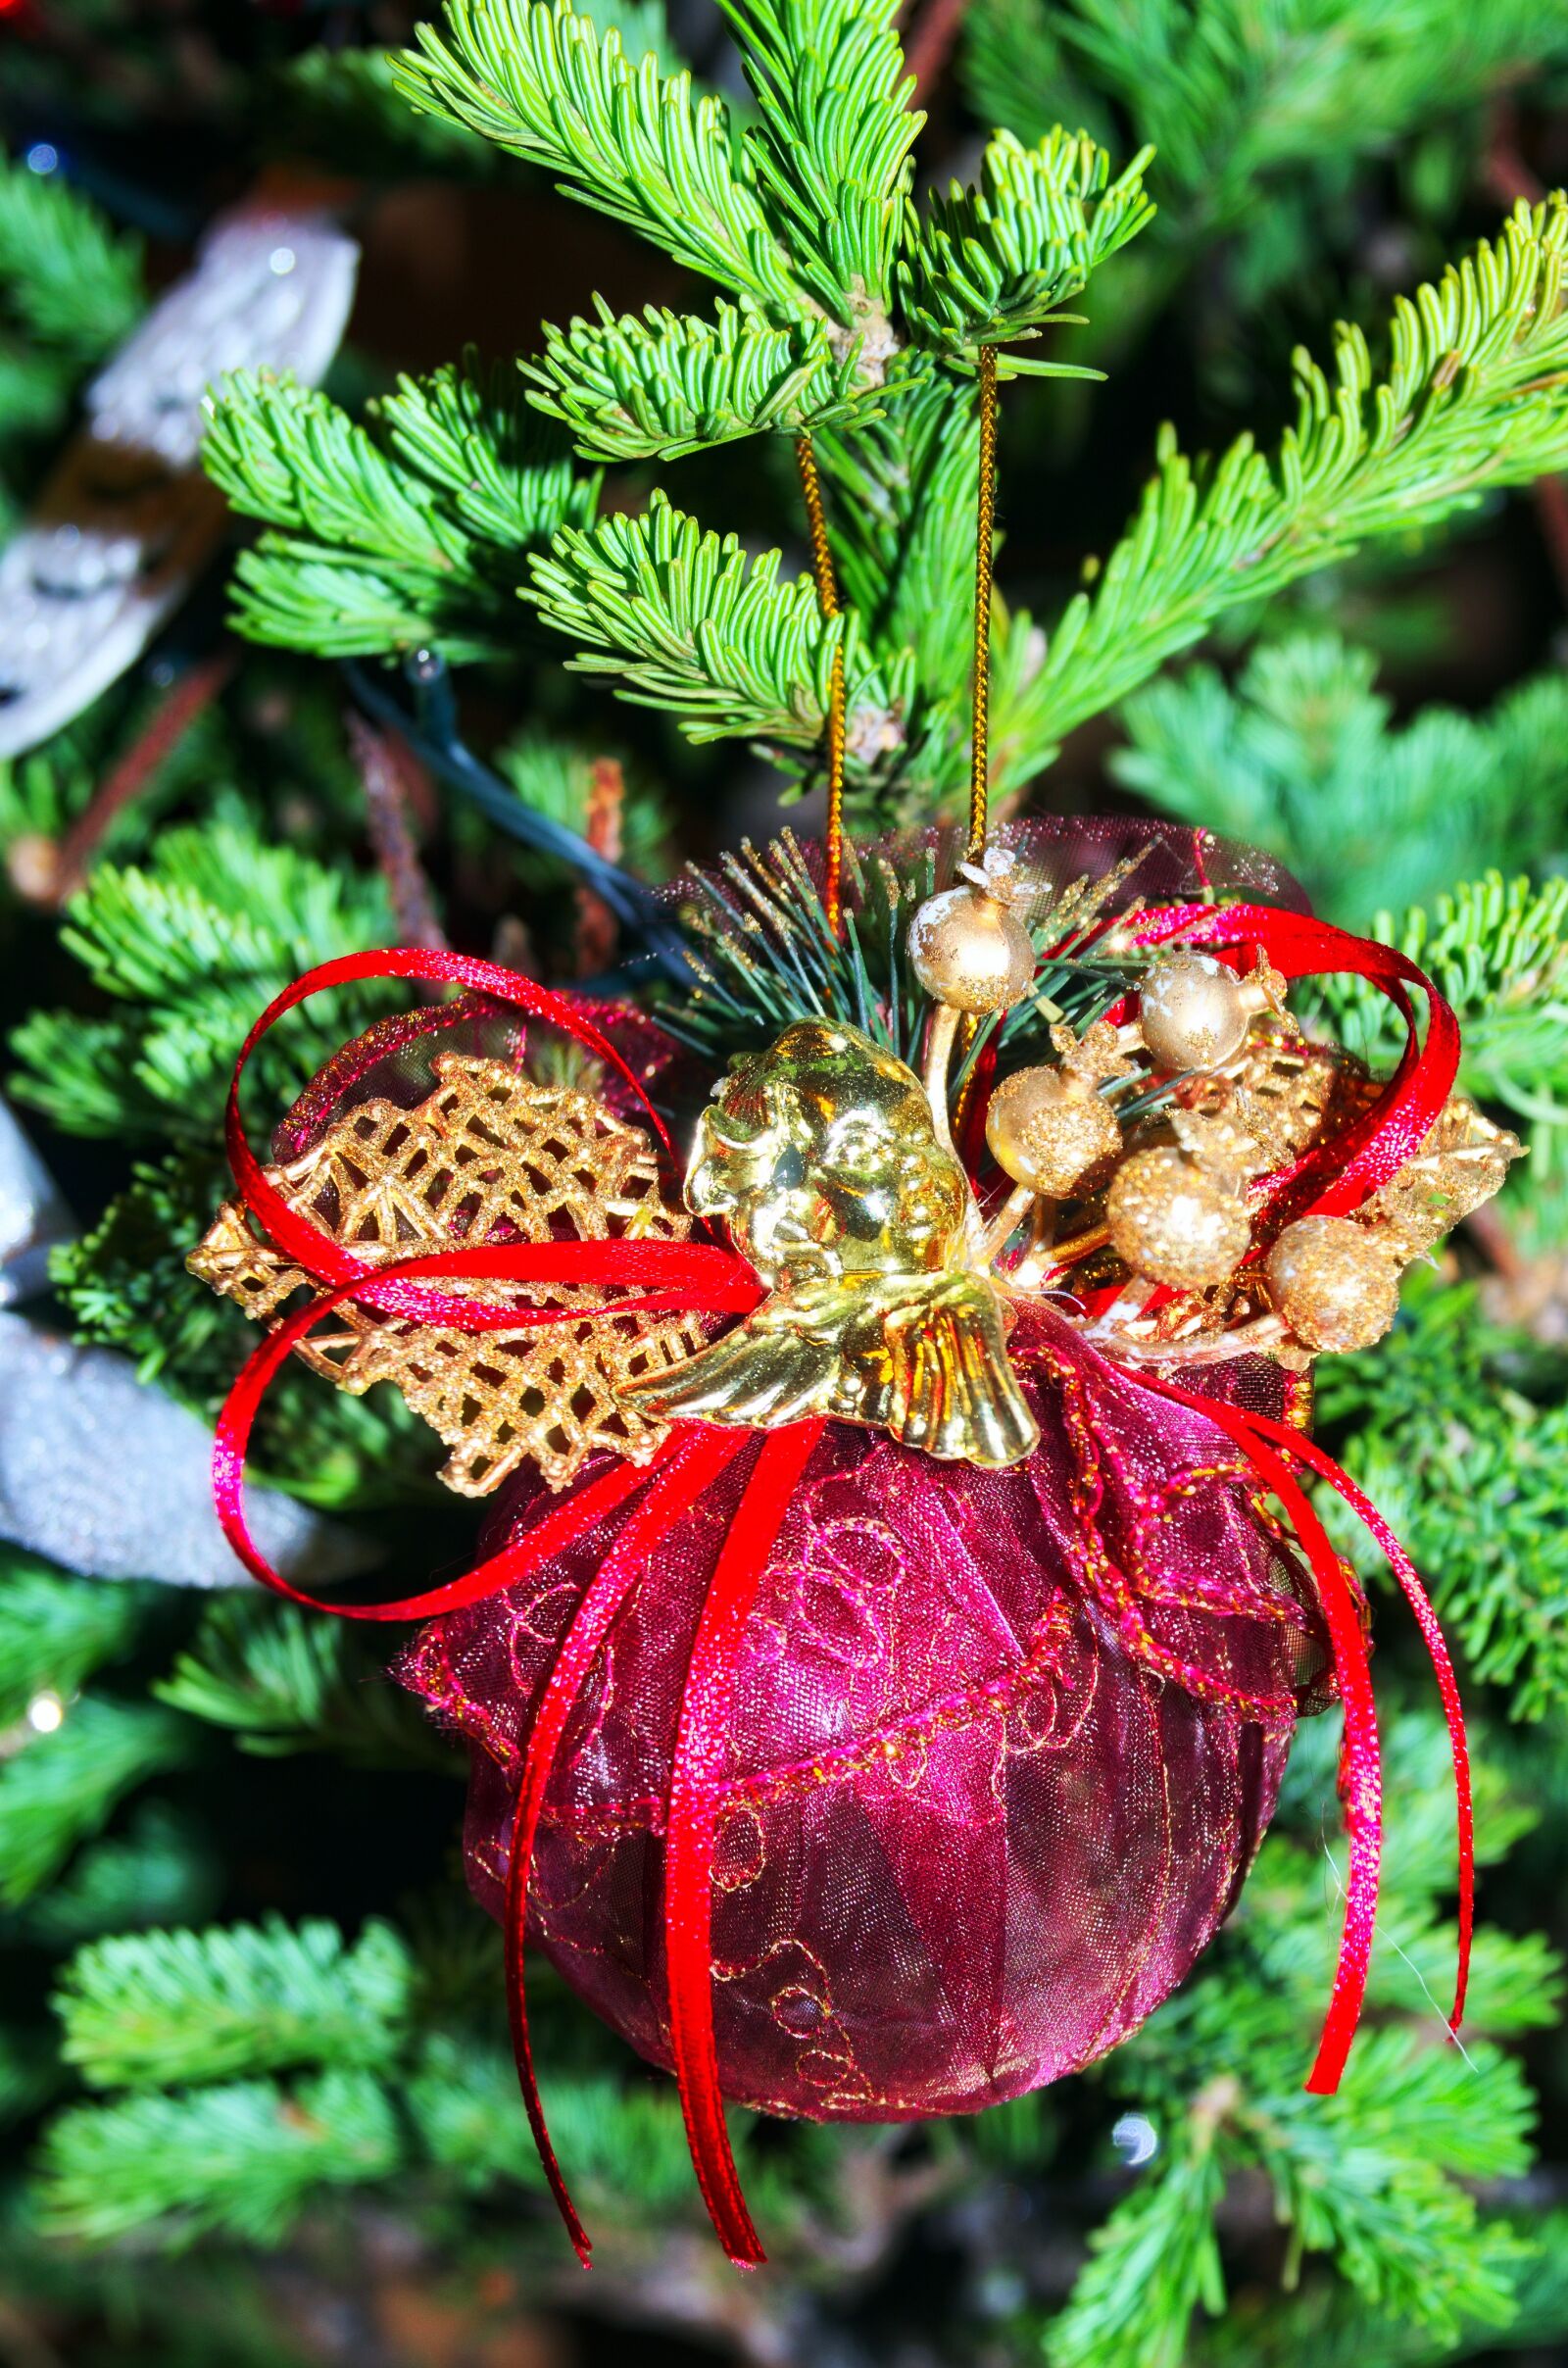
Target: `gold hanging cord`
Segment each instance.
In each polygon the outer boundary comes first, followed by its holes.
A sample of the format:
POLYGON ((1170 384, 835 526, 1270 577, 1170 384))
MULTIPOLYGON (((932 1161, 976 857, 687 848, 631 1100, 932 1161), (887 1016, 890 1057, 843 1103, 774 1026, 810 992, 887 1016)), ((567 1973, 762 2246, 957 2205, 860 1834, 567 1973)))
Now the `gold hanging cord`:
MULTIPOLYGON (((846 692, 843 635, 834 650, 830 682, 826 742, 826 795, 824 906, 830 926, 836 934, 841 925, 844 844, 844 792, 846 737, 846 692)), ((817 469, 809 435, 796 437, 796 453, 808 527, 813 570, 822 617, 829 621, 841 614, 817 469)))
MULTIPOLYGON (((998 415, 996 348, 988 345, 979 348, 977 366, 980 397, 979 457, 974 605, 970 799, 967 853, 973 861, 985 847, 989 808, 989 754, 990 630, 993 594, 998 415)), ((846 743, 846 690, 843 636, 833 654, 826 726, 826 796, 824 907, 835 933, 841 927, 846 743)), ((822 617, 830 621, 841 614, 817 467, 809 435, 802 433, 794 442, 809 535, 813 573, 822 617)))
POLYGON ((979 479, 975 567, 971 763, 968 856, 974 862, 983 851, 987 835, 989 801, 989 753, 990 635, 993 584, 998 426, 997 355, 995 346, 983 345, 978 352, 979 405, 979 479))

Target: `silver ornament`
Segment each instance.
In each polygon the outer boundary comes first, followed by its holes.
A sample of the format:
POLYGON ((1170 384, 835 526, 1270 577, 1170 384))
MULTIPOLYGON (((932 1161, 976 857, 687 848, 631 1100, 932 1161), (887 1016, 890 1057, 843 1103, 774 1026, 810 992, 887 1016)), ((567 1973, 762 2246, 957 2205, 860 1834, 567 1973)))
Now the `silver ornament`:
POLYGON ((50 1248, 72 1238, 74 1230, 71 1215, 49 1173, 8 1106, 0 1099, 0 1307, 9 1307, 47 1288, 47 1265, 50 1248))
MULTIPOLYGON (((146 1580, 196 1588, 232 1587, 251 1583, 220 1531, 210 1491, 211 1432, 197 1416, 140 1378, 129 1359, 108 1349, 77 1347, 14 1314, 0 1314, 0 1538, 95 1579, 146 1580)), ((349 1574, 371 1560, 362 1540, 278 1493, 252 1489, 247 1505, 252 1532, 267 1557, 291 1580, 314 1585, 349 1574)))
POLYGON ((85 419, 18 535, 0 556, 0 757, 16 756, 65 726, 131 665, 179 602, 223 536, 227 507, 199 468, 204 393, 224 372, 262 367, 316 384, 337 350, 352 302, 360 255, 356 243, 318 209, 257 197, 218 220, 203 241, 191 271, 164 295, 85 393, 85 419))

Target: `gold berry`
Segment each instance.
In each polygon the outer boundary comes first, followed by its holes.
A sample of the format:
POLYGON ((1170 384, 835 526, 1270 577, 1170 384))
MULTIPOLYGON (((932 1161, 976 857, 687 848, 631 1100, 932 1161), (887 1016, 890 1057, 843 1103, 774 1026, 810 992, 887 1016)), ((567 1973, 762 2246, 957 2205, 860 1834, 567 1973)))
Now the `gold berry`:
POLYGON ((1249 1024, 1248 1001, 1241 981, 1212 956, 1185 949, 1162 957, 1149 967, 1140 990, 1139 1024, 1145 1045, 1159 1069, 1175 1072, 1214 1068, 1230 1061, 1246 1041, 1249 1024))
POLYGON ((1266 1257, 1265 1272, 1275 1307, 1294 1336, 1314 1351, 1343 1352, 1368 1347, 1386 1335, 1395 1321, 1398 1303, 1398 1265, 1388 1244, 1349 1217, 1321 1215, 1302 1218, 1284 1229, 1266 1257))
POLYGON ((1135 1274, 1175 1287, 1197 1289, 1225 1282, 1234 1271, 1250 1243, 1250 1224, 1243 1200, 1172 1147, 1157 1147, 1132 1154, 1118 1169, 1106 1196, 1105 1216, 1112 1247, 1135 1274))
POLYGON ((1064 1199, 1087 1190, 1121 1148, 1121 1131, 1113 1110, 1090 1085, 1057 1068, 1041 1066, 1020 1070, 1001 1083, 992 1097, 987 1112, 986 1137, 994 1159, 1012 1181, 1050 1199, 1064 1199))
POLYGON ((1035 971, 1035 952, 1028 931, 1007 907, 983 889, 965 884, 944 891, 920 904, 912 916, 908 936, 909 957, 920 985, 938 1004, 978 1015, 1006 1009, 1023 996, 1035 971))

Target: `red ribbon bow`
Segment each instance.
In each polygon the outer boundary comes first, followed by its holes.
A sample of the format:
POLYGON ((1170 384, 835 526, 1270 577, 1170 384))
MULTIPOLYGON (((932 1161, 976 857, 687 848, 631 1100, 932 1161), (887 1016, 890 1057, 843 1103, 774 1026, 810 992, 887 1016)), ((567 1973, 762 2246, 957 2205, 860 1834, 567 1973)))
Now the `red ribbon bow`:
MULTIPOLYGON (((214 1450, 214 1492, 223 1531, 256 1579, 293 1602, 353 1620, 415 1621, 473 1603, 513 1586, 613 1514, 626 1516, 569 1621, 532 1713, 512 1830, 507 1900, 508 1998, 522 2096, 551 2189, 581 2259, 591 2251, 554 2152, 535 2077, 526 2009, 524 1940, 531 1860, 547 1785, 573 1705, 618 1608, 683 1511, 753 1440, 744 1432, 692 1422, 677 1423, 648 1466, 621 1463, 575 1490, 515 1542, 455 1581, 393 1603, 351 1607, 310 1597, 289 1584, 257 1549, 244 1516, 243 1466, 256 1412, 275 1372, 319 1316, 348 1298, 421 1322, 472 1332, 580 1319, 581 1307, 521 1307, 441 1289, 452 1281, 642 1287, 612 1310, 746 1313, 765 1296, 752 1266, 732 1251, 712 1244, 617 1241, 477 1244, 387 1264, 368 1262, 289 1206, 268 1180, 239 1120, 239 1084, 254 1047, 284 1011, 329 986, 385 976, 459 984, 560 1027, 620 1073, 667 1153, 668 1135, 625 1061, 572 1002, 489 962, 407 948, 342 958, 312 970, 274 999, 245 1038, 229 1092, 225 1132, 232 1170, 245 1205, 281 1252, 325 1288, 262 1342, 235 1381, 220 1416, 214 1450)), ((754 1600, 793 1491, 825 1426, 816 1419, 764 1435, 708 1589, 685 1680, 666 1799, 665 1925, 671 2048, 693 2162, 712 2223, 734 2261, 749 2266, 765 2258, 743 2197, 724 2118, 713 2027, 710 1975, 711 1878, 716 1801, 738 1655, 754 1600)), ((1292 1427, 1139 1373, 1138 1384, 1201 1413, 1241 1449, 1289 1515, 1319 1589, 1346 1718, 1341 1786, 1350 1848, 1346 1915, 1332 1996, 1307 2088, 1324 2095, 1337 2087, 1361 2008, 1376 1912, 1381 1842, 1381 1779, 1375 1706, 1354 1594, 1297 1475, 1302 1467, 1332 1485, 1367 1524, 1409 1599, 1436 1671, 1451 1741, 1458 1814, 1459 1952, 1451 2031, 1462 2017, 1473 1917, 1473 1826, 1466 1738, 1452 1667, 1433 1609, 1408 1558, 1376 1509, 1332 1459, 1292 1427)), ((1394 950, 1292 913, 1249 906, 1180 906, 1137 915, 1137 942, 1202 944, 1239 970, 1260 951, 1288 978, 1347 969, 1379 985, 1406 1020, 1407 1047, 1383 1095, 1344 1135, 1264 1181, 1259 1196, 1264 1241, 1287 1216, 1354 1209, 1417 1152, 1452 1091, 1459 1039, 1453 1012, 1415 966, 1394 950), (1408 986, 1424 991, 1430 1014, 1425 1046, 1418 1045, 1408 986)))

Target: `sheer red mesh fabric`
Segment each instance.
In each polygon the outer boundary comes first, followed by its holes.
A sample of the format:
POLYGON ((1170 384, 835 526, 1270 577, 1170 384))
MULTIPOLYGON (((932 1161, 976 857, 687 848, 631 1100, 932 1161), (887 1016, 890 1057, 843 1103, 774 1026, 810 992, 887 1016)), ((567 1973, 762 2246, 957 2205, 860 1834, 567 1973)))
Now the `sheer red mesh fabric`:
MULTIPOLYGON (((721 2085, 730 2097, 776 2113, 878 2120, 976 2109, 1088 2063, 1127 2034, 1179 1983, 1231 1905, 1272 1810, 1292 1727, 1323 1667, 1322 1640, 1301 1574, 1227 1443, 1202 1418, 1152 1400, 1046 1313, 1015 1344, 1044 1440, 1029 1463, 1002 1473, 941 1463, 850 1425, 830 1425, 791 1502, 745 1637, 720 1801, 713 1912, 714 2010, 721 2085)), ((701 1600, 749 1467, 749 1450, 662 1544, 618 1617, 573 1715, 547 1798, 533 1876, 530 1934, 584 1999, 653 2061, 668 2064, 662 1910, 663 1803, 680 1696, 701 1600)), ((493 1914, 502 1913, 510 1818, 529 1711, 563 1627, 609 1541, 607 1530, 491 1603, 429 1624, 398 1672, 474 1744, 466 1855, 472 1889, 493 1914)), ((534 1497, 506 1514, 492 1546, 524 1530, 538 1507, 534 1497)))
MULTIPOLYGON (((829 1425, 790 1502, 745 1634, 720 1796, 712 1920, 713 2002, 720 2081, 729 2097, 775 2113, 880 2120, 969 2110, 1020 2094, 1093 2060, 1129 2033, 1177 1986, 1231 1906, 1271 1813, 1296 1715, 1323 1699, 1328 1651, 1307 1579, 1233 1448, 1213 1426, 1106 1363, 1053 1310, 1022 1316, 1012 1346, 1043 1438, 1029 1462, 999 1473, 940 1462, 851 1425, 829 1425)), ((663 1811, 683 1683, 706 1588, 758 1451, 751 1443, 661 1544, 617 1616, 572 1715, 548 1792, 530 1886, 530 1933, 579 1995, 650 2060, 669 2064, 663 1916, 663 1811)), ((396 1673, 473 1746, 466 1860, 476 1897, 500 1917, 522 1745, 557 1644, 623 1514, 510 1591, 423 1628, 396 1673)), ((1030 821, 996 834, 1057 884, 1140 857, 1111 908, 1213 892, 1300 908, 1299 891, 1268 859, 1186 829, 1117 818, 1030 821)), ((277 1134, 276 1156, 295 1157, 337 1112, 373 1092, 414 1103, 428 1090, 430 1054, 444 1047, 522 1059, 522 1023, 468 1000, 384 1023, 323 1070, 277 1134)), ((710 1082, 649 1020, 623 1007, 586 1007, 677 1122, 710 1082)), ((1210 1397, 1280 1411, 1276 1369, 1253 1359, 1181 1377, 1210 1397)), ((494 1554, 561 1500, 522 1482, 494 1514, 481 1546, 494 1554)), ((955 832, 886 844, 896 864, 935 851, 939 883, 962 853, 955 832)))

